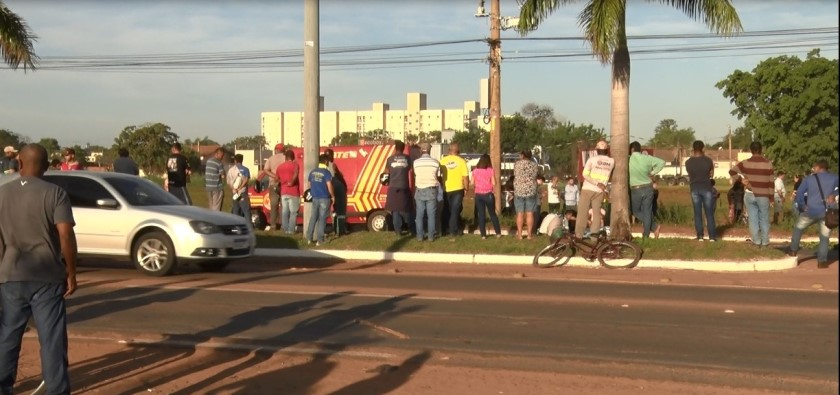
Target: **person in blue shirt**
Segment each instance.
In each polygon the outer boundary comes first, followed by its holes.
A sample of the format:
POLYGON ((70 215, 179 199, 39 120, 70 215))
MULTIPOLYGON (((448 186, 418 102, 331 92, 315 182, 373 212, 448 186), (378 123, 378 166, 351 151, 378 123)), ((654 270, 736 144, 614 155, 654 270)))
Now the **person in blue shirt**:
POLYGON ((312 199, 311 204, 311 212, 307 229, 306 230, 306 238, 309 244, 314 243, 320 245, 326 243, 325 234, 326 220, 329 215, 330 208, 334 199, 334 193, 332 181, 333 177, 328 167, 330 159, 326 154, 319 155, 319 166, 310 172, 307 180, 312 199))
POLYGON ((828 172, 828 163, 824 160, 817 160, 813 166, 811 175, 804 179, 796 192, 796 204, 802 211, 794 226, 788 255, 797 257, 801 236, 805 229, 814 224, 818 224, 819 232, 819 245, 817 251, 818 268, 828 268, 828 254, 831 231, 825 224, 825 217, 826 207, 837 207, 838 187, 838 175, 828 172))

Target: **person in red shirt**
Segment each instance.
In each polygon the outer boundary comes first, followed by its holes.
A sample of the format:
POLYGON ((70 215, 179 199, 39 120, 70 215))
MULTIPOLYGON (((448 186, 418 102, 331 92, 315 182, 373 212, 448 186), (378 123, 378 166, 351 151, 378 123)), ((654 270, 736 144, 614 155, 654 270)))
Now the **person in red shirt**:
POLYGON ((300 205, 300 198, 301 194, 299 182, 299 165, 295 160, 295 153, 291 150, 285 150, 285 161, 278 166, 276 172, 277 181, 279 186, 281 202, 281 226, 286 234, 294 234, 300 205))
POLYGON ((63 155, 65 160, 60 164, 60 170, 65 171, 78 170, 82 170, 82 166, 76 159, 76 154, 74 148, 68 148, 64 150, 63 155))

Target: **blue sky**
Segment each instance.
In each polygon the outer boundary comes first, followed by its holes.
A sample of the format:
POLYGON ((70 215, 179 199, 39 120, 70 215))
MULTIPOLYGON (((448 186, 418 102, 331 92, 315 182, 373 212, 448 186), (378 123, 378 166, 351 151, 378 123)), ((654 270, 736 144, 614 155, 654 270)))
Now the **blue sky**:
MULTIPOLYGON (((36 140, 55 136, 62 145, 113 144, 113 139, 125 126, 163 121, 184 139, 207 136, 224 143, 238 136, 259 134, 261 111, 301 111, 303 107, 302 67, 228 69, 223 72, 191 69, 161 70, 139 67, 131 71, 44 69, 29 74, 0 68, 0 126, 36 140)), ((118 56, 136 55, 258 51, 300 51, 303 46, 303 0, 287 1, 40 1, 4 0, 7 6, 26 19, 39 38, 35 48, 44 66, 57 64, 57 57, 118 56)), ((812 48, 821 46, 823 57, 837 59, 837 33, 830 37, 755 37, 695 39, 630 40, 630 50, 665 49, 670 53, 632 54, 631 95, 631 135, 646 142, 661 119, 672 118, 682 127, 694 127, 698 137, 712 143, 742 123, 729 114, 733 107, 714 85, 737 69, 752 70, 761 60, 778 55, 804 56, 812 48), (705 44, 716 46, 761 43, 757 49, 715 52, 687 52, 679 50, 705 44), (789 48, 766 48, 775 41, 789 48)), ((460 108, 464 100, 479 100, 479 79, 487 77, 486 42, 474 42, 409 49, 322 55, 322 63, 403 56, 407 59, 428 59, 443 56, 465 60, 451 64, 322 67, 321 88, 327 110, 367 110, 373 102, 388 102, 393 110, 405 108, 406 92, 426 92, 429 108, 460 108)), ((609 128, 610 70, 587 55, 534 60, 512 59, 535 54, 583 54, 589 48, 580 40, 512 40, 521 36, 510 30, 502 32, 504 61, 502 67, 502 110, 507 115, 532 102, 553 107, 557 115, 571 122, 609 128)), ((341 47, 483 39, 489 34, 488 19, 474 17, 478 0, 424 1, 355 1, 321 0, 321 50, 341 47)), ((735 1, 745 31, 838 27, 838 1, 735 1)), ((628 34, 632 36, 702 34, 709 30, 671 7, 631 0, 627 11, 628 34)), ((580 37, 576 20, 582 4, 559 8, 531 37, 580 37)), ((513 16, 519 13, 515 0, 502 0, 502 15, 513 16)), ((281 59, 302 61, 302 56, 281 59)))

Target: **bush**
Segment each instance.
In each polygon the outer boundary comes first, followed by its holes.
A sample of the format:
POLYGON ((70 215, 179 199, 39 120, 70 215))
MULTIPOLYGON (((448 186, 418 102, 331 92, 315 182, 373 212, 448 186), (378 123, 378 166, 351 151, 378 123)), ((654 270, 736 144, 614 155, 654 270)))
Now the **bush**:
POLYGON ((693 226, 694 222, 693 208, 690 206, 675 204, 669 205, 660 205, 657 214, 656 219, 658 223, 672 224, 677 225, 686 225, 693 226))

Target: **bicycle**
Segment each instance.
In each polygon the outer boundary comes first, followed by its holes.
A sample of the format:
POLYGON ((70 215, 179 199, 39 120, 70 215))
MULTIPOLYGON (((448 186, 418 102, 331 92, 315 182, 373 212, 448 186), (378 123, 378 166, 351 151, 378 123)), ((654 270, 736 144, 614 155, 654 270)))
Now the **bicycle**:
POLYGON ((579 239, 570 234, 565 234, 544 248, 535 255, 532 263, 534 267, 544 268, 564 266, 578 250, 582 252, 582 257, 588 261, 593 262, 597 259, 601 266, 612 269, 617 268, 633 268, 639 263, 642 253, 642 249, 634 243, 627 241, 611 240, 607 238, 607 232, 603 230, 592 236, 596 236, 594 242, 583 239, 579 239))

